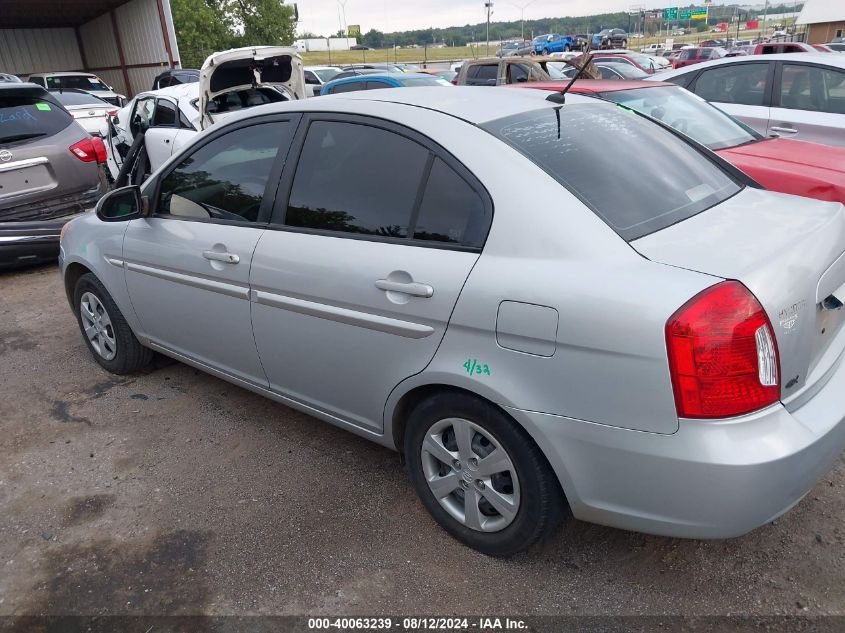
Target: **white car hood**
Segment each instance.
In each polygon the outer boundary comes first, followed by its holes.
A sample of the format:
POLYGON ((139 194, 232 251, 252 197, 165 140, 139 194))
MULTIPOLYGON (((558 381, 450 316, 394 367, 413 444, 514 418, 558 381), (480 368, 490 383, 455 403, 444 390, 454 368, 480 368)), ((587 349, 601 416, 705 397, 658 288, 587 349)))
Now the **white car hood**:
POLYGON ((200 98, 200 127, 204 129, 215 122, 216 118, 206 112, 206 107, 209 101, 218 95, 235 90, 243 90, 255 86, 273 86, 291 94, 291 98, 300 99, 306 98, 306 87, 301 57, 294 47, 268 46, 257 46, 234 49, 212 54, 201 67, 199 84, 200 98))

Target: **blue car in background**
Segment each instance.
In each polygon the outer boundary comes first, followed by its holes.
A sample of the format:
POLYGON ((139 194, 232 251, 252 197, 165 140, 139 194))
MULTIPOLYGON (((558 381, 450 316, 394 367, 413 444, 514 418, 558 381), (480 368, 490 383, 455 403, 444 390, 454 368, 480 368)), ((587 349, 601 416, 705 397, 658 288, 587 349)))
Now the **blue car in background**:
POLYGON ((401 87, 440 86, 453 86, 450 82, 440 77, 422 73, 377 73, 350 77, 329 81, 324 85, 320 94, 325 95, 357 91, 401 87))
POLYGON ((571 51, 575 46, 575 42, 572 36, 554 33, 537 36, 533 40, 534 53, 538 55, 549 55, 550 53, 571 51))

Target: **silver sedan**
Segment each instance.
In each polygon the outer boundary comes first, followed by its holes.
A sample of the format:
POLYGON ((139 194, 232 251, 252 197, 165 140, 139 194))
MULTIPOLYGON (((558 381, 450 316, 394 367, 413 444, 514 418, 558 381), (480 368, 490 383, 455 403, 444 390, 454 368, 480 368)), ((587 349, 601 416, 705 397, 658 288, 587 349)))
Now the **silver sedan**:
POLYGON ((414 488, 433 517, 457 539, 489 555, 508 555, 531 546, 569 516, 617 527, 679 537, 729 537, 744 533, 792 508, 836 459, 845 443, 845 309, 845 207, 766 191, 711 154, 627 108, 573 95, 549 101, 549 92, 412 89, 364 92, 254 108, 197 136, 142 185, 113 191, 94 212, 69 224, 62 241, 61 274, 85 341, 100 366, 116 374, 139 371, 157 351, 401 452, 414 488))

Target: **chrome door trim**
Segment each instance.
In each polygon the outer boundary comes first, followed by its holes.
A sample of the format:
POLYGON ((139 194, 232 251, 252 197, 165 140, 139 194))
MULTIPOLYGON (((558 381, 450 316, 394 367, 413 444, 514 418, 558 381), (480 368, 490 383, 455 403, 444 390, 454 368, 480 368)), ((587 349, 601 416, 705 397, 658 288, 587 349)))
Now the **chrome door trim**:
POLYGON ((49 159, 45 157, 37 157, 35 158, 25 159, 0 165, 0 172, 11 171, 49 163, 49 159))
POLYGON ((434 333, 434 328, 422 324, 400 320, 368 313, 300 299, 269 292, 252 290, 252 301, 259 304, 329 320, 414 339, 424 338, 434 333))
POLYGON ((240 299, 249 300, 249 291, 248 287, 209 279, 148 266, 131 262, 125 262, 126 271, 132 271, 193 287, 240 299))

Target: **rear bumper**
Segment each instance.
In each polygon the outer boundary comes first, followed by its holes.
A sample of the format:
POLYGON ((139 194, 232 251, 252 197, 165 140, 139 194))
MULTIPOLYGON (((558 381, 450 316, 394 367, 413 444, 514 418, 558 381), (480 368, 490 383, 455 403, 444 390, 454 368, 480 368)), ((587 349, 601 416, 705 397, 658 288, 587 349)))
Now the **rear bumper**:
POLYGON ((0 222, 0 269, 6 269, 49 262, 55 260, 59 253, 59 243, 61 230, 64 225, 80 214, 76 214, 41 222, 0 222))
POLYGON ((790 413, 781 403, 749 416, 721 421, 680 420, 680 429, 672 436, 626 430, 550 415, 511 409, 512 415, 526 427, 544 451, 559 478, 576 518, 615 527, 675 537, 696 538, 723 538, 739 536, 778 517, 800 501, 833 464, 845 446, 845 364, 841 357, 827 384, 807 402, 790 413))

